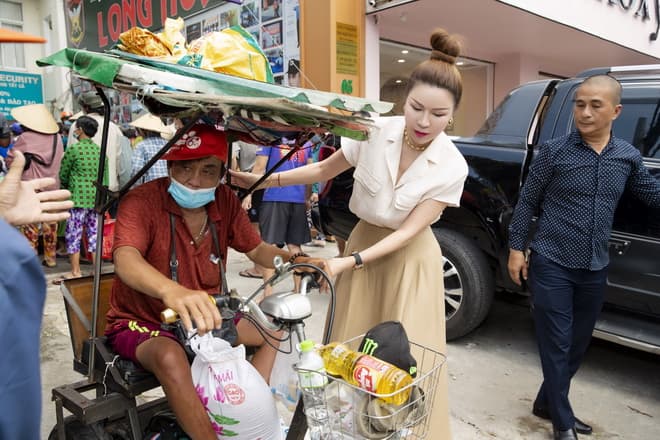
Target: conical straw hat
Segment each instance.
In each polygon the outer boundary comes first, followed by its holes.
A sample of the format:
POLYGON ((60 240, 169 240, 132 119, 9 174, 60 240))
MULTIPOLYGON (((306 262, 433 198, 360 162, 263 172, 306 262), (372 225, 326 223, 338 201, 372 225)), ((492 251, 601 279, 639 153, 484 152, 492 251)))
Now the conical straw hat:
POLYGON ((13 118, 26 128, 40 133, 49 134, 53 134, 58 133, 59 128, 53 116, 44 104, 31 104, 13 108, 10 112, 13 118))
POLYGON ((160 118, 149 113, 146 113, 134 121, 128 124, 134 127, 159 133, 166 134, 170 132, 167 126, 163 124, 160 118))

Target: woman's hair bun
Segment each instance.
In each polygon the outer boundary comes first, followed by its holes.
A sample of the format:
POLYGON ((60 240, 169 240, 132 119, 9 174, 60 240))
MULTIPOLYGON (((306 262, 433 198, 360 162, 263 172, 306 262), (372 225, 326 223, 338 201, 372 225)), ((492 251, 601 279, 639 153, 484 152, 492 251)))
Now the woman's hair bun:
POLYGON ((450 35, 447 31, 441 28, 438 28, 431 34, 430 41, 432 49, 430 57, 431 60, 438 60, 446 62, 450 64, 455 64, 460 53, 461 47, 459 41, 454 35, 450 35))

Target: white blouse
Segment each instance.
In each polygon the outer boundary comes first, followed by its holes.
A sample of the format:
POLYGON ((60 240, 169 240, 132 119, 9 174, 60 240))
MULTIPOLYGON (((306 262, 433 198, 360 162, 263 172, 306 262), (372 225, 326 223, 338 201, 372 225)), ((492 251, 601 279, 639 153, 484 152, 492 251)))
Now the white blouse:
POLYGON ((426 150, 422 152, 396 182, 401 152, 405 122, 402 116, 377 118, 368 141, 359 141, 343 138, 341 150, 349 163, 355 167, 353 191, 348 208, 360 218, 374 225, 397 230, 415 207, 427 199, 437 200, 451 206, 459 206, 460 200, 468 170, 466 161, 447 135, 443 133, 436 137, 426 150))

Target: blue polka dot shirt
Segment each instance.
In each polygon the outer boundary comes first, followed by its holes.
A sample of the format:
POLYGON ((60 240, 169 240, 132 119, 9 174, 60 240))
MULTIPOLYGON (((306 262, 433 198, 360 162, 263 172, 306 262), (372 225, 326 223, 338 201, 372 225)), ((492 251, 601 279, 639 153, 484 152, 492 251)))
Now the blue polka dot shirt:
POLYGON ((612 228, 613 218, 619 200, 626 189, 649 206, 660 207, 660 183, 646 170, 640 152, 626 141, 613 137, 599 155, 583 141, 579 133, 575 131, 567 136, 551 140, 542 146, 533 162, 527 179, 522 189, 509 229, 509 248, 523 251, 527 245, 532 217, 538 214, 538 225, 529 247, 540 254, 565 267, 577 269, 600 270, 609 264, 608 243, 612 228))

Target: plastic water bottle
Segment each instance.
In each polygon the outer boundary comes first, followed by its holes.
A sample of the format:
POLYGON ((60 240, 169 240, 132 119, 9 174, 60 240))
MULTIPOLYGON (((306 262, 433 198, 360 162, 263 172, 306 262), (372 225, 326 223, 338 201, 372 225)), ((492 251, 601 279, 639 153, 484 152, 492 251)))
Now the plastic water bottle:
POLYGON ((400 405, 406 402, 410 396, 411 388, 407 386, 413 383, 413 377, 403 370, 391 364, 369 355, 352 350, 344 344, 334 342, 320 348, 320 355, 324 361, 324 365, 329 375, 341 377, 349 383, 373 393, 391 395, 386 397, 380 397, 383 401, 396 405, 400 405))
POLYGON ((314 343, 310 340, 305 340, 300 343, 300 361, 298 364, 299 384, 302 394, 305 412, 308 426, 308 430, 311 440, 323 440, 331 438, 331 431, 329 415, 326 403, 325 388, 328 382, 325 372, 324 361, 314 348, 314 343))

